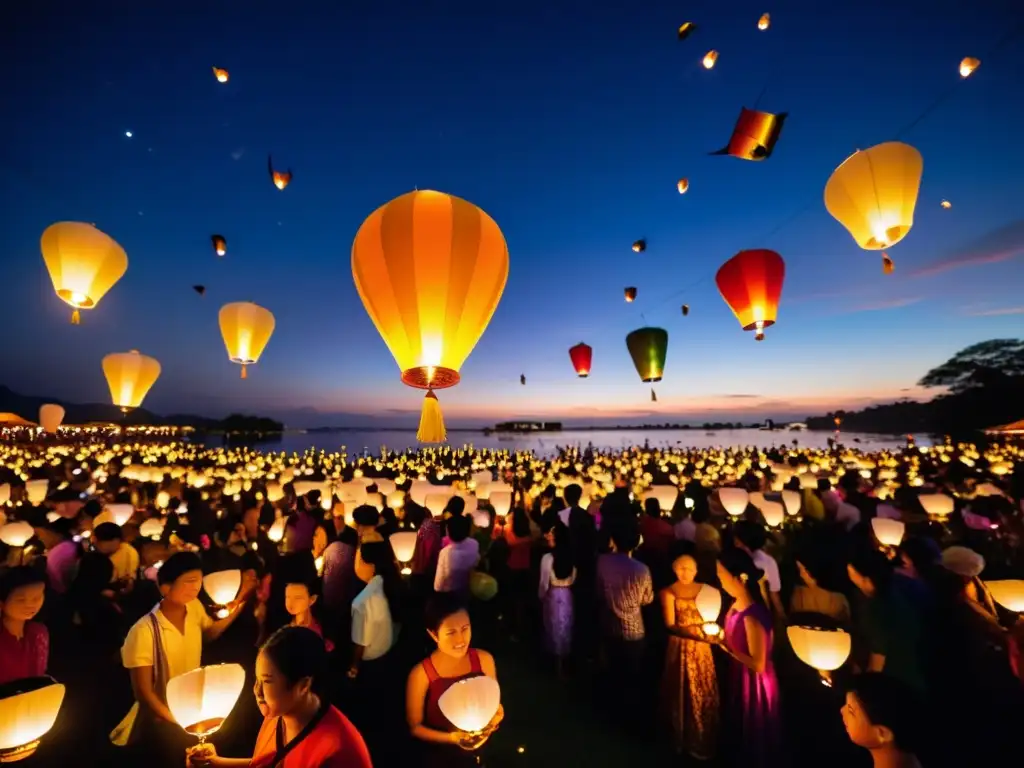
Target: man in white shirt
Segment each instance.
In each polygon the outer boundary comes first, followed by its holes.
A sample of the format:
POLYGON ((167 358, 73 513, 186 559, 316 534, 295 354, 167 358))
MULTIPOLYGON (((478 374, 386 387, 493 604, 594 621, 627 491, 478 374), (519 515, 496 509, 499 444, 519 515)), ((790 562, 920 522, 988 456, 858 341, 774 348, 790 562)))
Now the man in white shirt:
POLYGON ((479 544, 475 539, 469 538, 470 526, 470 518, 460 515, 451 517, 447 522, 447 533, 451 543, 442 549, 439 555, 433 590, 437 592, 456 592, 468 596, 470 574, 480 560, 479 544))
POLYGON ((396 633, 388 601, 384 589, 384 581, 381 572, 392 559, 390 544, 384 541, 364 542, 359 548, 362 556, 356 572, 358 578, 367 583, 352 602, 351 609, 352 618, 351 635, 353 646, 353 656, 348 675, 352 679, 358 675, 361 663, 376 660, 388 653, 394 644, 396 633))
POLYGON ((785 618, 785 611, 781 601, 781 578, 777 561, 762 548, 767 542, 767 535, 761 525, 749 520, 741 520, 736 523, 734 530, 734 540, 737 547, 750 555, 754 565, 764 573, 762 580, 762 592, 766 591, 765 598, 776 619, 782 622, 785 618))

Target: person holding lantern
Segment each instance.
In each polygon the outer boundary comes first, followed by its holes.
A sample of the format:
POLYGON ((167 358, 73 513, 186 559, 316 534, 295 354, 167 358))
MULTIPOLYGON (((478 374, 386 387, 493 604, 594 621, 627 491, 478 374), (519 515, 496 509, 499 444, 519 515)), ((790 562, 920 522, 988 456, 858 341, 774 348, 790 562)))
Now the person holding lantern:
POLYGON ((42 676, 46 673, 49 654, 49 631, 43 623, 32 621, 42 608, 45 599, 46 579, 45 573, 31 566, 23 565, 10 568, 0 579, 0 685, 22 678, 42 676))
POLYGON ((856 678, 848 691, 841 711, 843 723, 850 740, 870 753, 874 768, 921 768, 921 764, 913 751, 922 734, 920 718, 922 706, 915 691, 898 680, 879 673, 864 673, 856 678))

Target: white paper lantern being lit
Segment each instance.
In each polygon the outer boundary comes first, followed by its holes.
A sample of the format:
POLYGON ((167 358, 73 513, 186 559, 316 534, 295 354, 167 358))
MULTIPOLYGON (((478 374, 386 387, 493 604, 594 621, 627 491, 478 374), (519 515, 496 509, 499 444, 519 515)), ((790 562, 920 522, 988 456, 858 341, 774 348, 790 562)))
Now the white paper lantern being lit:
MULTIPOLYGON (((801 626, 791 626, 786 629, 791 646, 798 658, 805 663, 823 673, 831 672, 842 666, 850 655, 852 638, 848 633, 842 630, 827 630, 801 626)), ((823 674, 823 683, 830 685, 827 677, 823 674)))
POLYGON ((955 505, 952 497, 944 494, 922 494, 919 498, 922 507, 929 516, 937 518, 945 518, 952 514, 955 505))
POLYGON ((245 671, 239 664, 220 664, 197 669, 169 680, 166 691, 167 705, 179 725, 188 733, 199 738, 200 743, 219 729, 233 708, 245 684, 245 671))
POLYGON ((782 525, 785 515, 783 504, 775 501, 764 500, 760 506, 760 510, 764 518, 767 525, 774 528, 782 525))
POLYGON ((498 490, 490 492, 488 500, 494 510, 497 517, 504 518, 509 514, 511 506, 511 492, 498 490))
POLYGON ((403 575, 407 575, 411 574, 411 569, 407 564, 413 559, 417 538, 417 531, 399 531, 392 534, 389 538, 390 543, 396 559, 404 565, 401 571, 403 575))
POLYGON ((719 634, 720 628, 717 623, 722 607, 722 594, 718 589, 710 585, 702 584, 695 601, 697 609, 704 623, 703 628, 705 634, 713 636, 719 634))
POLYGON ((45 500, 48 493, 49 485, 49 481, 45 479, 27 480, 25 487, 26 496, 30 504, 35 505, 42 504, 45 500))
POLYGON ((135 511, 131 504, 121 503, 117 504, 109 504, 104 507, 104 513, 108 513, 110 521, 119 526, 124 526, 130 519, 135 511))
POLYGON ((203 576, 203 588, 216 606, 227 606, 237 597, 241 584, 241 569, 232 569, 209 573, 203 576))
POLYGON ((458 730, 468 733, 477 733, 483 730, 493 719, 500 705, 500 687, 495 679, 485 676, 478 676, 460 680, 448 688, 441 696, 438 703, 442 713, 458 730))
POLYGON ((719 501, 723 507, 730 516, 737 517, 741 516, 746 510, 749 500, 749 496, 746 490, 739 488, 719 488, 719 501))
POLYGON ((1024 613, 1024 580, 1017 579, 985 581, 985 584, 995 601, 1011 612, 1024 613))
POLYGON ((65 686, 54 681, 48 677, 38 677, 15 681, 4 686, 5 694, 0 700, 0 763, 16 762, 31 757, 38 748, 40 740, 52 727, 58 715, 65 693, 65 686))
POLYGON ((19 520, 7 523, 0 528, 0 541, 9 546, 18 548, 24 547, 27 543, 34 535, 34 529, 28 522, 19 520))
POLYGON ((645 501, 649 498, 655 498, 658 502, 660 510, 666 514, 672 511, 678 497, 679 489, 673 485, 653 485, 644 493, 643 498, 645 501))
POLYGON ((876 517, 871 520, 872 527, 875 537, 880 544, 887 547, 898 547, 902 541, 906 527, 902 521, 880 517, 876 517))

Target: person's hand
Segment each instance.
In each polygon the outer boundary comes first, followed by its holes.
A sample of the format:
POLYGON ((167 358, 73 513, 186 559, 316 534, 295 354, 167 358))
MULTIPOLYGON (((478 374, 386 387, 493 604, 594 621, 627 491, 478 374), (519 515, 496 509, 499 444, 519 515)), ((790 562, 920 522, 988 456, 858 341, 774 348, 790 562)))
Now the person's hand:
POLYGON ((214 745, 210 743, 202 743, 186 749, 186 764, 187 768, 215 768, 218 762, 218 757, 214 745))
POLYGON ((484 730, 489 734, 496 730, 504 718, 504 711, 503 706, 499 705, 498 709, 491 721, 484 730))
POLYGON ((475 751, 484 745, 491 735, 492 731, 485 730, 483 731, 470 733, 464 732, 456 732, 456 743, 463 749, 467 751, 475 751))

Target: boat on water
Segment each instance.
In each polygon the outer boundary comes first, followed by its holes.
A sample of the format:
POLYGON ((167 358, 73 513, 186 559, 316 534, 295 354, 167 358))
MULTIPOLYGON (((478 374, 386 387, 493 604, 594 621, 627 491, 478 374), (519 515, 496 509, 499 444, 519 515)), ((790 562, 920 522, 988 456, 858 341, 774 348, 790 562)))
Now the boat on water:
POLYGON ((809 428, 806 423, 793 423, 788 426, 789 431, 805 431, 809 428))

